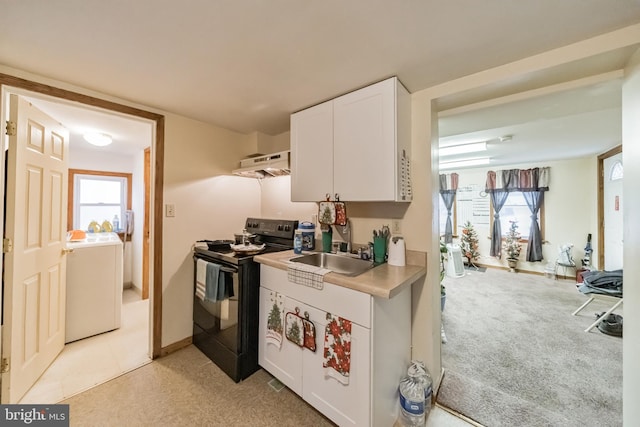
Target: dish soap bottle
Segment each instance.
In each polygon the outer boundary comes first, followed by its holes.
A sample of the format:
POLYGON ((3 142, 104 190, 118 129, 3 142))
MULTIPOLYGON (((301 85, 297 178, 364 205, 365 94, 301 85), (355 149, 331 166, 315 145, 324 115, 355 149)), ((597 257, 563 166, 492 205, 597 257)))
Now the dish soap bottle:
POLYGON ((118 215, 114 215, 113 222, 112 220, 113 230, 114 232, 118 232, 120 229, 119 220, 118 215))

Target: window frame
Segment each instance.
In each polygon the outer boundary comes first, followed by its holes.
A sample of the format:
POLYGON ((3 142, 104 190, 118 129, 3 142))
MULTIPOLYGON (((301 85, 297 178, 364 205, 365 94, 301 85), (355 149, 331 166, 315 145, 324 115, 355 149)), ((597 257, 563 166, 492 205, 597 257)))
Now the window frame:
MULTIPOLYGON (((538 223, 540 227, 541 237, 542 244, 546 242, 545 237, 545 203, 543 202, 539 210, 538 215, 538 223)), ((495 212, 493 204, 493 201, 490 197, 490 233, 494 232, 493 231, 494 220, 495 222, 494 216, 495 212)), ((529 243, 528 234, 527 233, 526 237, 522 232, 519 242, 524 243, 529 243)), ((524 193, 521 191, 512 191, 508 194, 515 193, 524 193)), ((506 237, 501 236, 501 242, 506 237)), ((491 239, 491 233, 488 238, 491 239)))
POLYGON ((72 231, 73 227, 76 201, 75 198, 75 179, 77 175, 86 175, 98 177, 109 177, 124 178, 126 182, 126 205, 125 210, 131 210, 132 202, 132 173, 115 172, 78 169, 68 169, 68 180, 67 229, 72 231))

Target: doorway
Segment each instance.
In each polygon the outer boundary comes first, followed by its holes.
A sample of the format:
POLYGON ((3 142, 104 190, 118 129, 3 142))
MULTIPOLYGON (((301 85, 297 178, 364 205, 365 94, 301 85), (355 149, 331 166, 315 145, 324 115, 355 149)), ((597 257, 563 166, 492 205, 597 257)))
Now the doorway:
MULTIPOLYGON (((162 278, 161 274, 162 252, 162 219, 161 212, 162 200, 164 133, 164 116, 108 101, 53 87, 3 74, 0 74, 3 100, 12 92, 28 93, 39 96, 45 95, 50 99, 58 99, 62 102, 68 102, 91 109, 100 109, 149 121, 152 125, 152 132, 153 138, 149 155, 153 161, 154 167, 149 172, 150 185, 153 196, 151 204, 150 227, 154 232, 150 234, 149 245, 153 254, 153 262, 147 270, 150 277, 150 304, 148 312, 149 335, 148 357, 155 358, 160 356, 161 342, 162 278)), ((3 306, 3 314, 7 310, 3 306)))
MULTIPOLYGON (((597 226, 595 219, 596 200, 594 188, 596 182, 595 171, 593 159, 597 156, 593 151, 589 155, 588 164, 577 165, 582 174, 578 176, 589 178, 587 179, 573 182, 573 187, 576 189, 571 194, 565 193, 567 195, 566 200, 574 200, 569 197, 574 195, 583 194, 584 203, 584 207, 574 202, 573 206, 581 206, 579 208, 590 209, 589 214, 585 213, 585 217, 580 221, 573 217, 571 221, 567 221, 567 223, 571 223, 576 230, 583 230, 570 233, 560 229, 564 227, 556 227, 557 223, 554 223, 555 218, 547 218, 549 229, 553 232, 547 238, 552 242, 546 246, 545 259, 544 263, 554 260, 557 255, 555 251, 557 245, 565 241, 578 242, 582 242, 587 233, 593 231, 595 236, 597 226), (565 240, 565 236, 569 235, 573 238, 570 240, 565 240), (558 231, 565 233, 567 234, 562 234, 558 231)), ((537 154, 535 149, 527 149, 527 147, 520 147, 517 154, 519 154, 520 158, 508 163, 504 163, 504 165, 488 166, 485 168, 490 170, 505 169, 509 169, 512 167, 516 167, 523 164, 527 165, 528 162, 532 166, 522 166, 525 167, 531 167, 545 164, 538 161, 532 160, 537 154)), ((487 111, 487 105, 493 107, 492 100, 483 103, 471 104, 471 106, 457 107, 458 108, 453 110, 462 112, 457 116, 462 116, 466 114, 467 121, 472 124, 468 126, 473 126, 471 110, 472 110, 474 106, 483 108, 484 117, 483 115, 481 120, 476 120, 476 123, 486 124, 491 117, 487 111)), ((448 350, 453 347, 457 350, 458 348, 451 345, 451 339, 449 339, 449 344, 443 344, 441 354, 443 354, 442 359, 442 364, 452 372, 452 366, 456 366, 454 363, 460 360, 456 358, 455 351, 448 350), (445 358, 449 356, 449 360, 445 358), (447 360, 450 363, 447 365, 447 360)), ((507 119, 508 112, 500 115, 500 125, 495 128, 504 133, 501 135, 515 135, 512 139, 521 138, 523 134, 513 130, 515 126, 508 122, 507 119)), ((493 140, 488 141, 487 146, 503 144, 503 154, 505 155, 511 154, 506 150, 512 146, 516 152, 515 147, 516 146, 504 144, 506 142, 513 142, 507 139, 506 137, 504 142, 498 137, 502 134, 498 133, 493 140)), ((565 141, 570 141, 573 136, 563 133, 562 136, 562 140, 554 142, 555 154, 559 156, 563 147, 563 142, 568 145, 565 141)), ((621 133, 614 137, 616 138, 600 138, 608 144, 599 149, 596 153, 601 153, 611 147, 611 141, 619 141, 621 137, 621 133)), ((519 367, 515 372, 524 372, 523 366, 529 367, 534 365, 534 361, 528 363, 527 359, 519 360, 517 365, 519 367)), ((556 184, 558 181, 568 182, 567 178, 572 178, 564 176, 560 179, 560 174, 552 172, 553 179, 556 184)), ((544 264, 540 264, 536 273, 538 273, 538 278, 542 285, 545 285, 544 280, 541 276, 543 273, 544 264)), ((486 265, 488 264, 500 267, 499 262, 490 263, 487 250, 482 254, 487 256, 481 263, 486 265)), ((555 123, 550 116, 545 116, 544 125, 551 129, 555 123)), ((568 297, 577 297, 577 292, 575 292, 575 287, 569 282, 569 290, 568 297)), ((618 107, 617 118, 615 114, 616 109, 612 109, 612 113, 613 119, 607 119, 614 121, 620 122, 620 116, 619 107, 618 107)), ((550 109, 552 105, 557 108, 557 104, 553 104, 545 105, 541 102, 537 109, 538 112, 546 108, 550 109)), ((583 152, 576 150, 574 156, 576 159, 585 158, 588 156, 583 152)), ((466 132, 473 135, 473 133, 480 134, 478 130, 479 126, 476 128, 467 128, 466 132)), ((543 358, 547 357, 551 360, 553 358, 553 354, 544 354, 541 350, 540 353, 536 355, 543 358)), ((489 231, 487 226, 487 229, 478 228, 478 235, 486 235, 489 231)), ((476 182, 480 185, 485 184, 481 176, 479 177, 474 175, 476 182)), ((592 125, 595 121, 593 116, 593 112, 589 111, 585 116, 588 114, 592 125)), ((541 145, 544 138, 540 138, 541 133, 536 133, 536 137, 538 138, 537 144, 541 145)), ((481 338, 494 342, 495 337, 488 334, 487 336, 481 338)), ((459 170, 452 170, 460 173, 460 186, 463 182, 463 171, 459 170)), ((484 324, 479 322, 473 325, 482 331, 484 324)), ((505 314, 515 306, 506 305, 504 309, 505 314)), ((478 312, 483 314, 487 311, 480 307, 483 305, 478 305, 478 312)), ((516 95, 512 95, 511 98, 522 99, 523 94, 518 94, 516 95)), ((446 126, 440 126, 438 130, 439 132, 448 130, 446 126)), ((514 277, 514 281, 524 281, 521 274, 519 278, 514 277)), ((560 133, 557 127, 554 130, 555 134, 554 137, 557 137, 560 133)), ((566 312, 570 313, 574 307, 570 306, 566 308, 566 312)), ((446 316, 446 310, 445 312, 445 317, 451 319, 453 312, 449 311, 449 316, 446 316)), ((582 333, 580 328, 576 328, 575 334, 582 334, 582 333)), ((612 385, 620 386, 621 391, 621 381, 617 383, 611 382, 612 385)), ((613 80, 611 86, 618 86, 620 85, 613 80)), ((476 278, 482 276, 482 274, 473 272, 472 274, 476 274, 476 278)), ((472 345, 471 341, 466 341, 465 344, 470 346, 472 345)), ((587 138, 579 138, 586 144, 587 138)), ((513 106, 508 106, 513 111, 517 110, 513 106)), ((507 344, 504 349, 507 353, 509 349, 507 344)), ((618 106, 622 104, 618 95, 618 106)), ((568 126, 565 128, 561 128, 565 131, 570 130, 568 126)), ((555 206, 559 206, 556 199, 554 200, 555 206)), ((576 245, 576 250, 580 253, 580 248, 576 245)), ((580 265, 580 260, 576 258, 576 263, 580 265)), ((487 360, 482 358, 477 358, 478 361, 487 360)), ((537 276, 530 276, 526 279, 535 278, 537 276)), ((591 90, 591 88, 585 85, 585 89, 591 90)), ((584 338, 583 335, 577 335, 578 338, 584 338)), ((474 365, 467 364, 466 366, 471 368, 474 365)), ((482 340, 475 344, 477 345, 481 345, 482 340)), ((571 89, 576 92, 576 96, 578 93, 577 89, 571 89)), ((572 111, 571 115, 576 115, 575 111, 572 111)), ((450 287, 455 288, 455 286, 447 286, 448 291, 450 287)), ((469 184, 468 178, 464 183, 469 184)), ((616 390, 613 386, 609 390, 616 390)), ((470 326, 467 331, 473 330, 470 326)), ((486 362, 481 362, 479 366, 484 363, 486 366, 486 362)), ((468 377, 477 380, 477 377, 468 377)), ((450 381, 448 390, 451 390, 450 381)), ((518 116, 521 121, 523 116, 518 116)), ((447 329, 447 325, 445 321, 445 329, 447 329)), ((450 338, 449 335, 447 330, 447 337, 450 338)), ((509 100, 509 97, 505 97, 506 100, 509 100)), ((573 172, 578 172, 577 168, 573 172)), ((452 306, 450 306, 448 310, 451 310, 452 306)), ((459 127, 463 128, 462 123, 459 127)), ((516 291, 520 292, 522 290, 519 289, 516 291)), ((486 170, 483 175, 486 176, 486 170)), ((541 319, 535 319, 536 322, 541 319)), ((604 118, 608 118, 607 114, 604 118)), ((599 243, 603 240, 599 239, 599 243)), ((549 381, 549 385, 553 382, 549 381)), ((599 226, 597 229, 602 229, 599 226)), ((453 375, 448 378, 453 378, 453 375)), ((546 201, 551 199, 544 199, 546 201)), ((541 89, 540 92, 544 92, 541 89)), ((570 124, 570 121, 566 122, 570 124)), ((550 205, 546 207, 552 207, 550 205)), ((466 317, 470 318, 472 317, 468 316, 466 317)), ((445 380, 446 378, 446 372, 445 374, 445 380)), ((447 384, 445 381, 443 384, 447 384)), ((464 415, 470 415, 469 413, 464 415)), ((460 218, 458 222, 460 223, 460 218)), ((524 123, 523 119, 522 123, 524 123)), ((573 201, 577 202, 577 200, 573 201)), ((528 290, 524 292, 530 291, 528 290)))
POLYGON ((623 196, 622 192, 623 180, 622 145, 598 156, 598 243, 598 265, 600 269, 609 271, 623 268, 623 196))

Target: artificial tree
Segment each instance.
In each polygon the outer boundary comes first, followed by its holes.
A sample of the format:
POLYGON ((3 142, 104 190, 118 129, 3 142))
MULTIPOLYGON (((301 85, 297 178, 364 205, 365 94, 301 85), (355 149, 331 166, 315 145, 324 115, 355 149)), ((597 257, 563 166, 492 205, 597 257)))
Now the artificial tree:
POLYGON ((514 271, 522 248, 522 246, 520 242, 521 236, 518 230, 518 226, 517 221, 513 220, 514 221, 510 221, 510 227, 504 239, 503 247, 507 260, 512 271, 514 271))
POLYGON ((479 243, 478 236, 476 231, 470 221, 466 221, 464 225, 462 230, 461 241, 461 247, 462 253, 468 260, 469 264, 477 268, 474 262, 480 258, 480 254, 478 249, 479 243))

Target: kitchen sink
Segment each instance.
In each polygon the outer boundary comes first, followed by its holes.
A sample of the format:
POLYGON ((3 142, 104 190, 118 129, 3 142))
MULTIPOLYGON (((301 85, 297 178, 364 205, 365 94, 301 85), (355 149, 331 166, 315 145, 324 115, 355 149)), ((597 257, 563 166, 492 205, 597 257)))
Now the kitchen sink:
POLYGON ((312 253, 314 254, 304 255, 292 259, 289 261, 294 262, 303 263, 309 265, 324 268, 336 273, 348 276, 356 276, 363 273, 374 266, 370 261, 363 260, 356 258, 351 258, 347 256, 328 253, 312 253))

